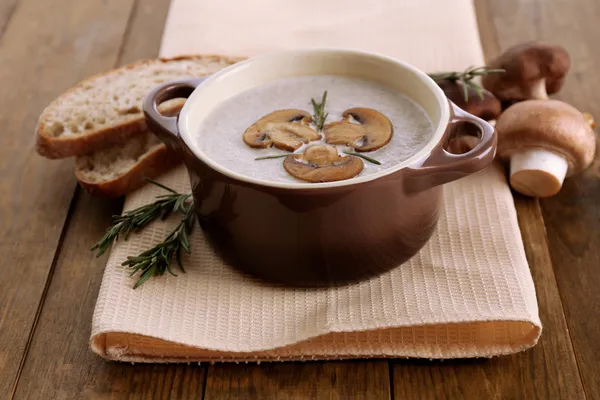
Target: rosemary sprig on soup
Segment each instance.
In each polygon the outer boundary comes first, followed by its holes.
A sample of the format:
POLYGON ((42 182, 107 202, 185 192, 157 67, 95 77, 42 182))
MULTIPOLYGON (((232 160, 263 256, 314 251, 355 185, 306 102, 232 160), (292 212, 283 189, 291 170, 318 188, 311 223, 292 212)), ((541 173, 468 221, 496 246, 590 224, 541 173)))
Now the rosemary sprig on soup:
POLYGON ((328 113, 325 112, 326 101, 327 97, 327 91, 324 91, 322 97, 321 102, 317 103, 314 99, 311 98, 311 102, 313 109, 313 120, 316 126, 317 131, 321 132, 328 116, 328 113))
POLYGON ((246 90, 219 104, 205 119, 197 140, 200 148, 215 162, 225 168, 251 178, 275 182, 318 183, 354 179, 388 169, 407 159, 425 146, 433 135, 433 125, 424 110, 414 101, 402 93, 373 82, 348 76, 319 75, 278 79, 246 90))

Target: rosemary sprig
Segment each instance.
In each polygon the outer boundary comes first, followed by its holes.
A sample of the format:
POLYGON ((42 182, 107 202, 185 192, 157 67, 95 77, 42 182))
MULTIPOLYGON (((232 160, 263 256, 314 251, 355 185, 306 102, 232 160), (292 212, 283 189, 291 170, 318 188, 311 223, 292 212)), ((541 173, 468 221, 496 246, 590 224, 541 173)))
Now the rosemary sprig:
POLYGON ((311 97, 311 103, 313 107, 313 119, 319 132, 322 131, 325 121, 328 116, 328 113, 325 113, 325 107, 327 95, 327 91, 324 91, 322 98, 320 103, 318 103, 313 99, 311 97))
POLYGON ((159 196, 155 202, 143 206, 129 211, 120 216, 118 215, 113 216, 113 221, 106 233, 90 250, 97 251, 97 257, 103 254, 115 240, 116 242, 121 235, 126 241, 131 232, 138 231, 152 221, 158 218, 164 219, 174 212, 184 212, 191 194, 181 194, 176 192, 172 189, 150 179, 145 180, 164 189, 172 193, 159 196))
POLYGON ((476 77, 496 73, 504 73, 505 69, 491 69, 486 66, 480 67, 470 67, 461 72, 446 72, 430 74, 429 75, 437 84, 443 81, 447 81, 455 83, 458 82, 462 85, 465 102, 469 99, 468 91, 469 87, 475 91, 479 98, 483 99, 483 89, 472 80, 476 77))
POLYGON ((345 154, 349 155, 353 155, 359 157, 368 161, 372 163, 377 165, 381 165, 381 162, 373 158, 372 158, 360 153, 348 151, 344 151, 345 154))
POLYGON ((166 272, 174 276, 178 276, 173 271, 171 267, 171 260, 175 254, 177 263, 182 272, 186 273, 181 259, 181 249, 190 255, 189 235, 192 231, 195 223, 195 208, 193 202, 186 207, 184 216, 176 228, 160 243, 136 256, 130 256, 121 264, 132 269, 131 277, 138 272, 142 272, 140 278, 132 288, 136 289, 148 280, 151 276, 161 276, 166 272))
POLYGON ((256 160, 275 159, 280 158, 286 157, 295 153, 290 153, 286 154, 278 155, 264 156, 255 158, 255 160, 256 160))

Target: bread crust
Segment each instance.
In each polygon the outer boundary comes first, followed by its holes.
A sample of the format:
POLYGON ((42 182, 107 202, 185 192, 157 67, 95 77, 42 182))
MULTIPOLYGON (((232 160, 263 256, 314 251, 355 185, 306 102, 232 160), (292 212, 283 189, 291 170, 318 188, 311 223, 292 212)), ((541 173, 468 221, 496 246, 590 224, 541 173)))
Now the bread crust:
POLYGON ((176 166, 181 162, 181 158, 173 151, 169 149, 163 144, 161 144, 150 151, 146 153, 130 168, 124 173, 112 179, 99 182, 93 182, 86 180, 84 172, 84 162, 81 157, 76 158, 75 174, 81 186, 87 190, 90 194, 110 198, 114 198, 122 196, 142 186, 145 182, 144 178, 154 178, 171 169, 176 166))
POLYGON ((139 68, 145 65, 154 64, 158 62, 165 63, 175 62, 183 60, 213 62, 223 62, 230 65, 242 60, 244 58, 215 55, 183 55, 178 57, 152 59, 139 61, 107 72, 94 75, 82 81, 61 95, 48 106, 40 116, 36 129, 36 151, 42 156, 53 159, 84 155, 96 151, 124 142, 130 137, 146 130, 146 124, 142 113, 137 117, 118 125, 97 129, 83 135, 72 137, 55 137, 48 133, 49 127, 47 121, 47 115, 46 111, 54 105, 58 104, 73 93, 92 81, 120 71, 139 68))

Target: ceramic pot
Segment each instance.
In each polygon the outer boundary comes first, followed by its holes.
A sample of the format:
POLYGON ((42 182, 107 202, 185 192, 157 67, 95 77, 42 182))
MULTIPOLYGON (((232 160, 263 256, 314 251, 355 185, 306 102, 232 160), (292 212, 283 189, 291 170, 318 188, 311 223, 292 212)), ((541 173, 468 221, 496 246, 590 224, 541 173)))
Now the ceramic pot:
POLYGON ((490 124, 461 110, 448 101, 443 92, 427 74, 399 60, 367 53, 345 50, 297 50, 265 55, 243 61, 208 77, 168 83, 156 88, 145 98, 143 107, 149 129, 179 153, 188 170, 199 222, 206 236, 219 254, 234 267, 268 281, 297 286, 330 286, 365 279, 399 266, 420 250, 432 235, 439 217, 443 184, 459 179, 482 169, 492 162, 496 148, 496 132, 490 124), (411 157, 383 171, 342 181, 321 183, 263 181, 242 175, 217 164, 197 146, 194 137, 201 134, 202 122, 213 109, 224 100, 254 86, 285 77, 316 74, 343 74, 371 80, 407 95, 424 109, 433 123, 434 132, 429 142, 411 157), (449 141, 462 133, 480 138, 474 148, 463 154, 453 154, 447 150, 449 141), (186 102, 178 117, 163 116, 157 110, 157 104, 176 97, 187 97, 186 102))

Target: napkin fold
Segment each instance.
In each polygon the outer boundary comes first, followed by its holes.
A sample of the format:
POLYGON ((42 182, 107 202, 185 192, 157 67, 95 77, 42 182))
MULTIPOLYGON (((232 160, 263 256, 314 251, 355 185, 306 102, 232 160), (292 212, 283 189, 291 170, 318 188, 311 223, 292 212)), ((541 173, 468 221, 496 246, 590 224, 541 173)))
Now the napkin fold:
MULTIPOLYGON (((93 317, 91 344, 93 352, 112 360, 151 362, 336 359, 379 357, 416 357, 441 358, 488 357, 521 351, 535 345, 541 333, 535 290, 525 256, 513 201, 501 166, 495 164, 480 172, 445 186, 443 211, 437 228, 429 243, 413 259, 385 274, 357 284, 329 289, 294 289, 264 284, 232 269, 215 254, 199 229, 191 237, 192 254, 184 260, 187 272, 178 277, 166 276, 150 280, 137 290, 131 289, 137 278, 129 276, 127 268, 120 265, 127 256, 136 254, 161 240, 177 223, 176 219, 158 222, 112 247, 93 317)), ((396 57, 427 71, 456 70, 484 63, 473 8, 470 0, 411 0, 399 2, 392 0, 295 0, 217 1, 173 0, 164 34, 161 56, 189 53, 215 53, 238 56, 249 56, 275 50, 308 47, 341 47, 370 51, 396 57)), ((162 190, 150 184, 127 196, 124 211, 151 202, 162 190)), ((185 168, 180 167, 162 176, 159 181, 182 192, 190 190, 185 168)))

